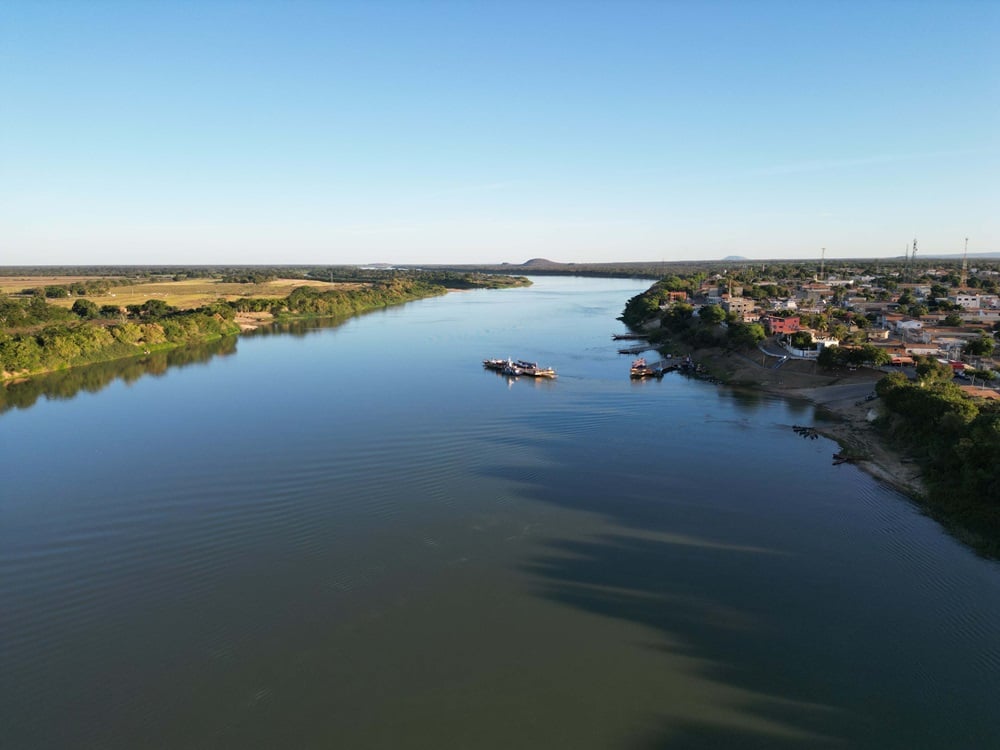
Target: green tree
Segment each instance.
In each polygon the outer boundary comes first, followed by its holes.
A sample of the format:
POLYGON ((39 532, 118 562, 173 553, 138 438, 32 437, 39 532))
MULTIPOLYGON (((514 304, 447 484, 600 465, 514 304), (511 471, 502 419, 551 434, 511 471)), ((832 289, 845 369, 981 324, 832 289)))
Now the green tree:
POLYGON ((919 383, 923 386, 927 386, 939 383, 949 383, 954 377, 953 371, 950 365, 940 362, 933 357, 927 356, 917 357, 916 371, 919 383))
POLYGON ((876 367, 887 365, 892 361, 891 355, 883 349, 870 344, 864 344, 859 349, 862 363, 870 364, 876 367))
POLYGON ((731 344, 737 347, 749 348, 754 346, 759 342, 764 340, 766 336, 763 326, 756 323, 734 323, 729 325, 728 332, 728 336, 731 344))
POLYGON ((699 317, 705 324, 716 325, 723 322, 726 318, 726 313, 720 305, 704 305, 698 312, 699 317))
POLYGON ((990 336, 983 334, 976 340, 971 341, 964 346, 963 353, 974 356, 986 357, 991 356, 995 348, 995 340, 990 336))
POLYGON ((157 319, 168 315, 177 309, 167 304, 165 301, 157 299, 149 299, 140 306, 140 314, 144 317, 157 319))
POLYGON ((807 331, 795 331, 790 338, 791 345, 795 348, 804 350, 813 348, 812 335, 807 331))
POLYGON ((166 340, 163 329, 159 324, 153 323, 141 324, 141 336, 143 342, 150 345, 164 343, 166 340))
POLYGON ((130 322, 126 322, 112 327, 110 332, 115 339, 121 343, 133 345, 139 342, 141 338, 142 332, 140 328, 137 324, 130 322))
POLYGON ((99 310, 97 305, 92 301, 85 299, 76 299, 70 311, 84 319, 93 319, 99 317, 99 310))
POLYGON ((961 316, 956 313, 952 312, 945 317, 942 322, 944 326, 955 327, 960 327, 963 323, 961 316))
POLYGON ((661 327, 666 330, 675 333, 679 333, 686 330, 689 326, 694 314, 694 307, 685 303, 676 303, 666 310, 661 317, 661 327))
POLYGON ((19 335, 14 337, 0 336, 0 369, 7 372, 16 372, 24 370, 35 370, 41 366, 42 349, 37 340, 34 336, 19 335))
POLYGON ((838 346, 829 346, 822 349, 819 353, 817 361, 820 367, 824 369, 832 369, 842 365, 844 362, 844 350, 838 346))

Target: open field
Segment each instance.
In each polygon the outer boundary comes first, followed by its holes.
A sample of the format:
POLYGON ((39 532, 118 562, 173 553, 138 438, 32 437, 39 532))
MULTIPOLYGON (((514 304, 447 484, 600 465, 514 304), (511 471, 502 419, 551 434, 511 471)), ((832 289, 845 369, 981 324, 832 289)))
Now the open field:
MULTIPOLYGON (((226 283, 210 279, 186 279, 178 281, 162 281, 124 286, 114 287, 106 294, 84 296, 99 305, 114 304, 125 305, 142 303, 150 299, 159 299, 172 306, 182 309, 197 308, 221 299, 234 300, 243 297, 284 298, 296 287, 307 286, 329 289, 347 289, 359 287, 363 284, 349 282, 333 283, 313 280, 291 279, 279 279, 258 284, 248 283, 226 283)), ((25 288, 49 285, 63 285, 82 280, 100 278, 96 277, 55 277, 0 277, 0 290, 18 292, 25 288)), ((46 300, 52 304, 69 308, 78 297, 74 295, 70 297, 46 300)))

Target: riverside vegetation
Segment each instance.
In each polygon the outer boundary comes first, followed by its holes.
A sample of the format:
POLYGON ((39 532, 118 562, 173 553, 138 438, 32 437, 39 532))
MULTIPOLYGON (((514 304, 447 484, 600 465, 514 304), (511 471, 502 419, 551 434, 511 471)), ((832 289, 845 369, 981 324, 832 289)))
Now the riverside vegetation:
MULTIPOLYGON (((446 293, 447 289, 488 288, 529 284, 525 278, 467 273, 374 271, 338 273, 333 269, 321 269, 300 275, 302 281, 326 276, 335 287, 299 286, 282 298, 258 297, 221 298, 195 309, 180 309, 159 298, 135 304, 99 304, 91 297, 106 294, 115 286, 142 284, 157 277, 148 271, 140 278, 78 281, 26 289, 17 295, 0 295, 0 374, 3 380, 22 379, 35 374, 137 356, 214 340, 240 333, 237 313, 267 313, 279 320, 306 317, 346 317, 375 309, 446 293), (69 308, 51 302, 76 297, 69 308)), ((259 282, 280 277, 274 269, 230 270, 218 276, 218 281, 259 282)), ((178 281, 199 273, 201 269, 182 272, 174 268, 171 278, 178 281)))

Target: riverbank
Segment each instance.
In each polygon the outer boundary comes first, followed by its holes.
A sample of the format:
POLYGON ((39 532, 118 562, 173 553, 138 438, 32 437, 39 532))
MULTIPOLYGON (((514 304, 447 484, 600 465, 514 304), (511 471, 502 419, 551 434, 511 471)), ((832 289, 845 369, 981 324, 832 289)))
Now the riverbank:
POLYGON ((855 371, 845 370, 829 373, 822 371, 815 362, 790 360, 775 370, 775 360, 759 355, 745 355, 721 349, 694 350, 691 356, 715 377, 729 385, 753 388, 784 397, 809 401, 821 409, 815 428, 817 432, 837 442, 841 447, 841 453, 878 480, 892 486, 917 501, 924 502, 928 492, 919 465, 910 458, 887 445, 872 423, 878 412, 878 402, 866 400, 884 374, 880 371, 861 368, 855 371))

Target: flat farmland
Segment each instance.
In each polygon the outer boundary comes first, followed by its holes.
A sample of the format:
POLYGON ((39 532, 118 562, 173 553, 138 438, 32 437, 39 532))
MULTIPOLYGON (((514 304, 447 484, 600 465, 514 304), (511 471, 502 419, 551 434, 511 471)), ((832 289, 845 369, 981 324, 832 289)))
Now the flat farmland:
MULTIPOLYGON (((351 282, 326 282, 314 280, 288 279, 278 279, 257 284, 251 283, 227 283, 210 279, 186 279, 178 281, 161 281, 113 287, 105 294, 83 296, 99 305, 114 304, 125 305, 142 303, 150 299, 157 299, 180 309, 191 309, 210 304, 220 299, 233 300, 243 297, 284 298, 296 287, 309 286, 326 290, 358 288, 364 284, 351 282)), ((14 277, 0 278, 4 290, 18 292, 25 288, 49 285, 65 285, 79 280, 92 279, 101 277, 25 277, 15 281, 14 277)), ((67 298, 48 299, 51 304, 69 308, 78 297, 72 296, 67 298)))

